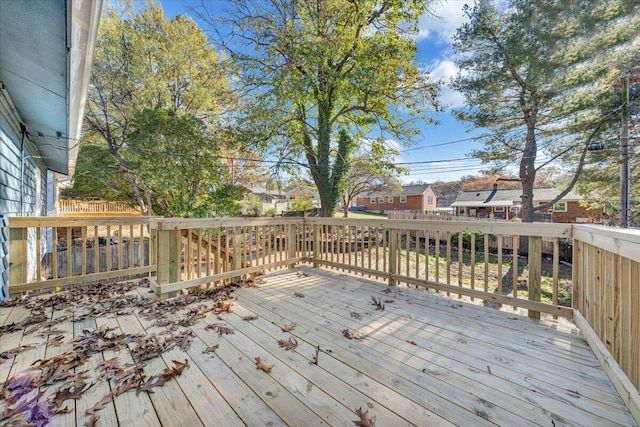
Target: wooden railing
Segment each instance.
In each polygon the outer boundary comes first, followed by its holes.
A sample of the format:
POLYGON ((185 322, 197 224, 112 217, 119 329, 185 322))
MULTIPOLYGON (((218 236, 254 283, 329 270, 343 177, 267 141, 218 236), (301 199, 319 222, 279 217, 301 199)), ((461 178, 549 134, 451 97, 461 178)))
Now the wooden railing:
POLYGON ((159 219, 151 221, 151 228, 157 231, 158 247, 157 259, 158 265, 156 291, 159 295, 166 296, 180 289, 237 279, 283 266, 292 266, 301 261, 305 252, 305 242, 308 237, 303 218, 256 219, 237 218, 224 219, 159 219))
POLYGON ((640 382, 640 232, 586 225, 566 224, 529 224, 505 222, 424 221, 377 219, 358 220, 338 218, 227 218, 223 219, 73 218, 10 218, 10 294, 32 290, 111 278, 155 273, 154 288, 157 294, 166 297, 179 290, 237 280, 278 268, 288 268, 300 263, 350 272, 396 285, 418 287, 449 296, 527 310, 529 317, 538 318, 542 313, 574 319, 610 373, 626 378, 614 382, 631 408, 640 414, 640 398, 636 389, 640 382), (40 247, 45 235, 56 236, 48 261, 38 264, 35 280, 28 280, 28 252, 40 247), (573 264, 562 262, 561 247, 573 238, 573 264), (552 249, 549 254, 542 251, 543 239, 552 242, 552 249))
POLYGON ((68 200, 61 199, 58 202, 58 211, 61 216, 81 216, 85 217, 110 216, 141 216, 142 214, 139 209, 134 208, 123 202, 114 202, 100 200, 94 201, 68 200))
POLYGON ((9 257, 9 292, 13 295, 28 291, 120 277, 130 277, 155 271, 155 253, 154 232, 148 229, 150 217, 111 217, 107 218, 9 217, 10 242, 9 257))
MULTIPOLYGON (((603 344, 607 351, 599 358, 605 369, 617 369, 616 365, 612 364, 607 353, 614 359, 636 389, 640 388, 640 231, 615 229, 608 227, 588 225, 574 225, 573 230, 574 245, 573 298, 576 313, 574 320, 589 340, 589 334, 585 330, 592 329, 598 340, 591 337, 590 343, 593 348, 603 344)), ((640 395, 623 382, 615 385, 631 390, 623 397, 635 398, 635 404, 640 408, 640 395)))

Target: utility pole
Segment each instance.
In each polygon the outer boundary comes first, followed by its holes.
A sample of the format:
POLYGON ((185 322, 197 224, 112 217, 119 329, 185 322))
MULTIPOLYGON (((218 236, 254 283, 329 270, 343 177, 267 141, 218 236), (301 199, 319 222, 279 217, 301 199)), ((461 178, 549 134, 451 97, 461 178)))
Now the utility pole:
POLYGON ((620 217, 621 227, 626 228, 629 226, 630 212, 631 205, 630 200, 630 177, 629 134, 628 112, 629 110, 629 74, 622 77, 622 102, 621 111, 622 115, 621 122, 620 157, 620 217))

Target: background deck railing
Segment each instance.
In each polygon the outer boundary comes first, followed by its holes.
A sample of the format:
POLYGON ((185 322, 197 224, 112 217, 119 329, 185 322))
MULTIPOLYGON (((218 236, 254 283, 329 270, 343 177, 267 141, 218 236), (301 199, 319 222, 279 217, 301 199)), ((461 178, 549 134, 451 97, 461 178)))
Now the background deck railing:
POLYGON ((82 216, 142 216, 140 209, 131 206, 123 202, 98 200, 86 201, 76 200, 60 199, 58 202, 58 211, 61 216, 73 217, 82 216))
MULTIPOLYGON (((418 287, 445 295, 525 310, 531 318, 539 318, 541 313, 574 319, 594 348, 602 345, 603 365, 619 366, 626 373, 627 383, 621 383, 619 390, 632 390, 640 384, 640 232, 587 225, 565 224, 530 224, 488 221, 433 221, 331 218, 274 218, 172 219, 137 217, 115 218, 88 218, 10 217, 10 294, 111 278, 155 274, 154 289, 160 296, 167 296, 179 290, 222 283, 301 263, 350 272, 391 284, 418 287), (543 251, 543 241, 550 242, 550 250, 543 251), (42 261, 30 266, 30 258, 42 261), (43 251, 47 239, 51 250, 43 251)), ((636 390, 623 395, 632 407, 640 408, 640 398, 636 390)))

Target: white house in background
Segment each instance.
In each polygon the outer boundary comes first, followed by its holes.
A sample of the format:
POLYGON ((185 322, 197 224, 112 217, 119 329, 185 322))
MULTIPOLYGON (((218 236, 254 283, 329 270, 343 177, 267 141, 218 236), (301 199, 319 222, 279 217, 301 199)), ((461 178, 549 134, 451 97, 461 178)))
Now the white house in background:
MULTIPOLYGON (((8 254, 9 235, 7 218, 11 216, 47 215, 47 205, 55 206, 55 191, 51 193, 48 201, 48 179, 52 184, 49 188, 53 190, 55 180, 64 175, 70 178, 74 173, 84 110, 102 5, 102 0, 30 0, 26 1, 0 0, 0 273, 2 280, 0 291, 0 303, 6 298, 9 265, 8 254)), ((30 258, 28 271, 35 270, 36 260, 30 258)), ((29 243, 35 245, 35 237, 29 243)))

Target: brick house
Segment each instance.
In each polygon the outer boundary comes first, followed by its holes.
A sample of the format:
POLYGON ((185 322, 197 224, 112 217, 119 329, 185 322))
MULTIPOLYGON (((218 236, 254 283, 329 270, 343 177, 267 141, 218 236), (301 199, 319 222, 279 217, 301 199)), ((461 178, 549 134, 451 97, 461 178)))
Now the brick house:
MULTIPOLYGON (((522 189, 498 189, 495 183, 494 188, 490 190, 474 190, 460 191, 451 206, 456 209, 455 214, 462 216, 482 218, 511 219, 520 215, 522 189)), ((604 212, 600 209, 590 210, 580 206, 581 196, 573 192, 569 193, 551 207, 536 212, 542 214, 547 214, 554 223, 590 223, 597 222, 604 217, 604 212)), ((547 187, 533 189, 534 206, 544 204, 552 200, 559 194, 560 190, 547 187)))
POLYGON ((393 193, 385 193, 371 192, 357 198, 355 202, 357 206, 364 206, 367 211, 374 211, 385 212, 395 210, 430 212, 436 212, 437 201, 436 194, 429 184, 421 185, 404 185, 401 192, 393 193))

